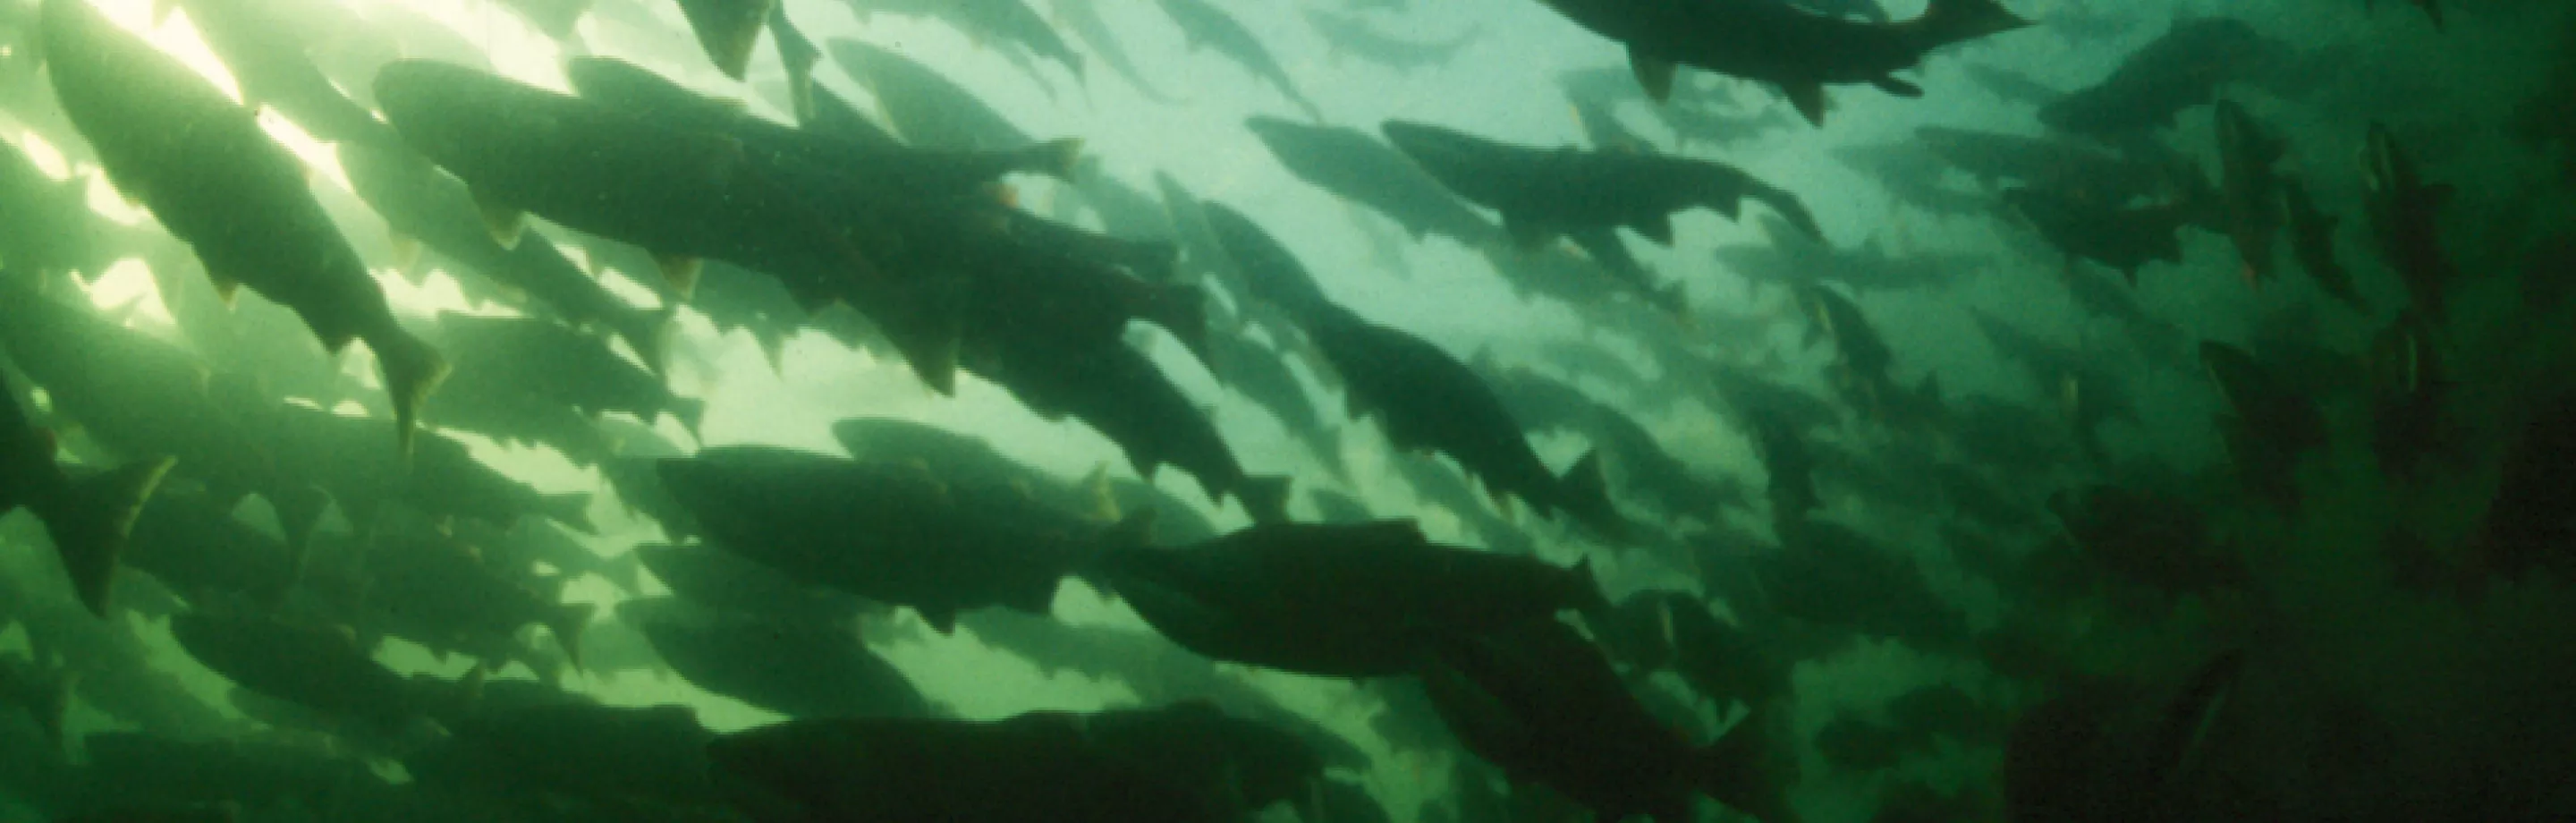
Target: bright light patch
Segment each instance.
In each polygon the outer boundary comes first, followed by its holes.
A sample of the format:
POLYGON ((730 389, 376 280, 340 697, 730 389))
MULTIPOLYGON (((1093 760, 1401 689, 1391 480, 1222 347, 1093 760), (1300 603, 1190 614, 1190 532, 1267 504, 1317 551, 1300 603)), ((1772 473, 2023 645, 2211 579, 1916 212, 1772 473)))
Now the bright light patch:
POLYGON ((164 305, 148 266, 136 259, 127 259, 112 265, 99 275, 87 292, 92 304, 105 309, 131 306, 133 319, 165 325, 175 325, 175 320, 164 305))
POLYGON ((69 161, 60 150, 35 131, 22 129, 16 142, 32 164, 48 176, 58 180, 69 178, 72 172, 69 161))

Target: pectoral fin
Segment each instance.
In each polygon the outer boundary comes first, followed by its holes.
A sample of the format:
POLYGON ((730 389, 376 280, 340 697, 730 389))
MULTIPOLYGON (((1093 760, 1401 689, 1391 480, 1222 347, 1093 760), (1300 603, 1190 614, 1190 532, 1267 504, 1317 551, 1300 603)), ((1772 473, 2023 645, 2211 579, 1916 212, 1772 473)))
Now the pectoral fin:
POLYGON ((1792 104, 1811 125, 1819 126, 1823 124, 1827 106, 1824 89, 1822 83, 1784 84, 1781 88, 1792 104))
POLYGON ((515 249, 526 228, 527 216, 524 210, 503 203, 482 188, 470 188, 469 192, 484 224, 492 239, 505 249, 515 249))

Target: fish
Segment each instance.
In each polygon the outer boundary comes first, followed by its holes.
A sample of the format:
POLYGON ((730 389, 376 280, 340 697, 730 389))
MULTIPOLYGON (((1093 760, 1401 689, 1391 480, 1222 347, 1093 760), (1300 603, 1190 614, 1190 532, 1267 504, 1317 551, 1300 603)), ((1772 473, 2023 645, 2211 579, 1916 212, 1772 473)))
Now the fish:
MULTIPOLYGON (((2428 17, 2434 28, 2438 32, 2447 30, 2444 8, 2440 0, 2408 0, 2412 4, 2421 9, 2428 17)), ((2365 0, 2364 6, 2366 10, 2375 11, 2377 0, 2365 0)))
POLYGON ((2046 502, 2086 561, 2119 578, 2155 588, 2169 595, 2202 594, 2249 585, 2252 578, 2240 556, 2214 533, 2207 518, 2190 499, 2157 489, 2098 484, 2063 490, 2051 495, 2046 502))
POLYGON ((1743 723, 1707 747, 1695 747, 1639 703, 1600 649, 1556 619, 1523 620, 1501 631, 1459 639, 1443 647, 1421 676, 1434 708, 1469 751, 1498 766, 1515 784, 1542 784, 1558 790, 1608 820, 1641 817, 1665 823, 1690 820, 1693 795, 1705 795, 1765 823, 1794 823, 1799 819, 1782 790, 1796 775, 1795 761, 1755 722, 1743 723))
POLYGON ((1085 66, 1081 56, 1072 49, 1050 23, 1024 0, 843 0, 864 21, 873 15, 883 13, 936 18, 981 44, 1002 44, 1059 63, 1079 79, 1085 66))
MULTIPOLYGON (((723 259, 775 276, 811 311, 839 299, 859 308, 882 328, 925 384, 944 393, 953 389, 959 317, 943 284, 896 277, 859 250, 865 236, 884 227, 869 217, 893 206, 836 183, 832 174, 782 155, 745 152, 740 141, 720 133, 667 128, 642 115, 454 66, 407 59, 388 66, 375 78, 376 93, 389 119, 410 145, 464 181, 503 240, 531 213, 600 236, 636 241, 652 250, 666 278, 683 294, 705 258, 723 259), (502 128, 512 117, 553 124, 545 129, 502 128), (664 175, 636 176, 637 168, 664 169, 664 175)), ((916 205, 907 215, 936 220, 916 205)))
POLYGON ((1672 518, 1694 517, 1707 522, 1718 517, 1721 508, 1750 504, 1750 497, 1740 486, 1712 477, 1673 454, 1657 436, 1626 411, 1524 367, 1493 367, 1480 364, 1478 370, 1515 417, 1532 427, 1576 431, 1601 448, 1624 497, 1652 506, 1672 518), (1542 413, 1547 406, 1555 407, 1554 413, 1542 413))
POLYGON ((935 630, 951 632, 960 611, 997 605, 1043 615, 1051 608, 1059 581, 1111 547, 1144 543, 1151 516, 1131 516, 1117 525, 1101 525, 1045 506, 1009 488, 977 484, 970 478, 940 478, 917 465, 863 462, 773 447, 724 446, 656 464, 662 482, 716 544, 796 578, 885 603, 913 607, 935 630))
POLYGON ((1190 50, 1208 49, 1236 64, 1267 85, 1314 120, 1323 120, 1320 109, 1300 91, 1295 81, 1259 37, 1231 14, 1207 0, 1159 0, 1159 6, 1180 30, 1190 50))
POLYGON ((2226 232, 2243 259, 2245 280, 2257 287, 2274 272, 2277 262, 2275 242, 2284 222, 2281 187, 2283 182, 2273 167, 2284 155, 2286 143, 2266 133, 2240 105, 2225 99, 2216 103, 2216 119, 2221 167, 2219 190, 2226 232))
POLYGON ((1083 728, 1091 743, 1106 754, 1205 793, 1200 804, 1210 807, 1233 807, 1249 817, 1275 805, 1292 805, 1304 812, 1319 802, 1316 795, 1325 780, 1326 759, 1294 734, 1256 720, 1234 716, 1208 699, 1192 699, 1157 706, 1103 710, 1085 717, 1083 728))
POLYGON ((546 320, 447 313, 438 316, 437 335, 452 359, 466 368, 468 374, 452 383, 458 396, 441 402, 470 403, 503 395, 529 396, 591 416, 621 411, 649 424, 672 418, 694 435, 702 426, 706 409, 705 400, 675 394, 661 377, 574 330, 546 320))
POLYGON ((1086 573, 1117 595, 1167 639, 1209 658, 1322 677, 1359 678, 1394 675, 1409 671, 1446 640, 1467 637, 1565 610, 1606 613, 1609 607, 1586 560, 1566 569, 1537 559, 1430 543, 1411 520, 1387 520, 1343 526, 1288 524, 1249 527, 1191 547, 1114 549, 1101 555, 1086 573))
POLYGON ((394 234, 422 245, 503 286, 521 292, 576 327, 595 324, 625 341, 648 367, 658 372, 663 366, 668 312, 642 308, 613 295, 541 234, 524 234, 520 242, 507 248, 493 240, 466 185, 400 146, 389 149, 370 142, 341 145, 336 156, 355 193, 380 215, 394 234))
POLYGON ((1874 291, 1903 291, 1954 285, 1992 264, 1979 256, 1960 252, 1918 251, 1899 254, 1876 238, 1853 247, 1840 247, 1817 241, 1784 219, 1765 214, 1758 222, 1767 243, 1718 246, 1714 257, 1729 270, 1752 281, 1793 286, 1802 283, 1838 283, 1861 295, 1874 291))
POLYGON ((14 708, 26 715, 54 746, 59 747, 65 743, 64 726, 75 686, 75 676, 54 670, 26 657, 14 653, 0 657, 0 707, 14 708))
POLYGON ((1068 30, 1085 45, 1087 50, 1151 102, 1167 105, 1179 105, 1187 102, 1160 88, 1135 63, 1112 26, 1100 14, 1101 0, 1059 0, 1049 5, 1052 21, 1068 30))
POLYGON ((1497 499, 1507 494, 1546 514, 1565 512, 1608 540, 1627 540, 1634 527, 1606 495, 1597 452, 1583 457, 1563 475, 1552 474, 1531 449, 1523 430, 1472 370, 1439 347, 1399 329, 1373 323, 1326 298, 1294 256, 1264 230, 1232 208, 1211 202, 1207 208, 1212 227, 1260 296, 1298 318, 1307 335, 1339 374, 1352 415, 1377 417, 1395 448, 1446 453, 1484 481, 1497 499))
POLYGON ((429 519, 414 512, 386 511, 366 526, 368 534, 339 553, 320 554, 307 567, 310 581, 325 592, 315 598, 339 606, 334 614, 366 637, 398 636, 440 653, 465 653, 496 670, 515 659, 542 673, 548 671, 519 638, 526 627, 544 627, 571 666, 580 666, 580 637, 595 612, 592 603, 561 603, 559 591, 540 591, 531 572, 488 565, 476 544, 439 531, 429 519))
POLYGON ((705 748, 717 735, 700 724, 695 711, 686 705, 609 706, 578 698, 536 705, 497 706, 486 700, 448 725, 451 736, 403 758, 404 767, 421 786, 455 793, 579 799, 596 803, 648 801, 665 807, 711 809, 725 804, 709 768, 705 748))
POLYGON ((1997 65, 1985 63, 1973 63, 1965 65, 1965 70, 1978 85, 2002 102, 2036 108, 2048 105, 2066 94, 2063 90, 2044 84, 2027 74, 1997 65))
POLYGON ((737 81, 743 80, 761 34, 779 3, 775 0, 675 0, 711 63, 727 77, 737 81))
POLYGON ((290 9, 284 4, 239 0, 158 0, 156 6, 185 9, 191 24, 232 75, 246 107, 275 109, 321 140, 371 145, 387 150, 400 148, 399 136, 331 82, 309 56, 314 47, 284 16, 311 12, 305 9, 290 9))
POLYGON ((232 102, 186 67, 110 22, 84 1, 47 0, 41 13, 50 77, 66 114, 95 151, 115 188, 150 208, 159 224, 190 245, 220 292, 229 295, 243 285, 295 311, 326 349, 336 352, 362 338, 374 354, 392 402, 397 443, 407 450, 418 426, 417 411, 450 369, 437 352, 396 322, 380 286, 307 189, 303 165, 259 128, 251 112, 232 102))
POLYGON ((1304 124, 1258 115, 1244 123, 1293 176, 1388 216, 1418 240, 1435 233, 1474 248, 1500 237, 1500 228, 1476 212, 1405 155, 1376 136, 1350 128, 1304 124))
POLYGON ((2358 292, 2349 272, 2336 257, 2335 238, 2338 219, 2322 210, 2315 202, 2304 183, 2294 178, 2285 178, 2280 183, 2293 257, 2323 292, 2357 310, 2368 311, 2368 303, 2358 292))
POLYGON ((2440 216, 2457 191, 2451 184, 2425 182, 2412 158, 2385 125, 2374 122, 2369 128, 2361 157, 2365 187, 2364 207, 2368 226, 2378 254, 2399 276, 2408 293, 2417 316, 2438 324, 2446 315, 2445 289, 2460 276, 2440 241, 2440 216))
POLYGON ((1929 151, 1988 187, 2010 182, 2108 206, 2121 206, 2138 199, 2155 197, 2170 189, 2175 172, 2165 164, 2099 150, 2063 138, 2027 136, 1940 126, 1926 126, 1916 129, 1916 137, 1929 151))
POLYGON ((2371 446, 2383 467, 2404 480, 2423 480, 2434 470, 2461 468, 2466 437, 2447 411, 2461 383, 2451 373, 2430 325, 2413 313, 2402 313, 2374 337, 2371 353, 2371 446))
POLYGON ((18 229, 0 234, 0 257, 17 276, 78 274, 95 277, 130 254, 136 232, 104 218, 87 206, 87 180, 79 176, 58 182, 39 169, 19 144, 11 142, 0 148, 0 221, 18 229))
POLYGON ((2219 88, 2226 84, 2257 79, 2277 70, 2291 58, 2290 46, 2261 34, 2245 21, 2226 17, 2177 18, 2166 32, 2129 55, 2104 79, 2066 94, 2037 110, 2040 123, 2058 131, 2107 138, 2170 127, 2181 112, 2215 102, 2219 88))
POLYGON ((1256 341, 1238 331, 1215 330, 1209 335, 1210 369, 1226 385, 1272 414, 1286 432, 1301 442, 1327 469, 1340 476, 1347 471, 1342 452, 1342 438, 1338 429, 1325 423, 1299 379, 1288 367, 1284 352, 1256 341))
POLYGON ((884 718, 803 719, 723 735, 706 749, 719 777, 754 786, 810 819, 865 821, 947 820, 974 823, 1045 819, 1078 823, 1201 823, 1232 819, 1233 810, 1209 806, 1194 787, 1148 770, 1093 741, 1083 715, 1060 712, 1031 712, 991 721, 884 718))
POLYGON ((1694 0, 1685 4, 1643 0, 1542 0, 1545 4, 1586 29, 1626 46, 1635 76, 1651 98, 1660 101, 1670 97, 1676 68, 1683 65, 1777 86, 1811 124, 1822 125, 1826 112, 1825 85, 1868 84, 1899 96, 1920 97, 1921 87, 1894 78, 1893 73, 1917 65, 1928 52, 1943 46, 1999 34, 2031 25, 1993 0, 1937 0, 1913 21, 1876 23, 1826 16, 1769 0, 1694 0))
POLYGON ((678 598, 712 613, 757 618, 788 625, 810 626, 852 624, 864 614, 879 614, 885 607, 848 594, 799 580, 735 552, 704 543, 683 544, 647 543, 632 547, 631 554, 678 598))
POLYGON ((549 38, 561 43, 576 41, 576 27, 587 12, 593 0, 496 0, 496 4, 524 20, 549 38))
POLYGON ((301 557, 286 542, 236 518, 233 508, 204 491, 163 489, 146 502, 134 522, 123 559, 126 567, 150 575, 191 603, 215 601, 238 602, 266 608, 282 607, 302 576, 301 557))
POLYGON ((700 688, 790 717, 931 717, 941 713, 901 670, 865 645, 851 626, 784 623, 765 619, 707 613, 670 598, 640 598, 619 603, 617 619, 641 629, 659 655, 685 680, 700 688))
POLYGON ((172 618, 170 632, 189 656, 250 692, 307 708, 365 738, 396 744, 435 737, 439 716, 452 716, 462 691, 456 686, 439 682, 421 683, 402 677, 369 656, 348 635, 328 628, 288 623, 272 617, 189 613, 172 618))
POLYGON ((825 41, 825 52, 853 78, 870 90, 877 104, 904 140, 915 148, 998 151, 1017 150, 1035 142, 1028 134, 961 85, 937 71, 898 52, 856 39, 830 38, 825 41))
POLYGON ((1426 68, 1447 65, 1461 49, 1481 38, 1484 33, 1481 26, 1474 26, 1445 38, 1434 40, 1413 40, 1392 35, 1373 27, 1360 17, 1308 6, 1300 11, 1311 28, 1325 40, 1335 56, 1349 55, 1396 71, 1410 73, 1426 68))
POLYGON ((149 458, 113 467, 103 472, 75 475, 57 462, 57 442, 52 432, 33 426, 7 383, 0 383, 0 441, 0 462, 9 480, 0 496, 0 512, 24 508, 41 520, 77 599, 95 616, 106 617, 114 575, 139 513, 176 461, 171 457, 149 458))
POLYGON ((2060 820, 2163 819, 2192 815, 2201 803, 2183 781, 2211 746, 2205 733, 2213 718, 2224 712, 2248 662, 2245 651, 2220 651, 2195 667, 2179 685, 2163 686, 2116 683, 2066 691, 2021 714, 2012 724, 2002 769, 2006 819, 2017 821, 2060 820))
POLYGON ((1796 196, 1728 165, 1686 158, 1613 151, 1584 152, 1568 148, 1548 149, 1503 143, 1445 127, 1404 120, 1388 120, 1381 129, 1388 141, 1454 193, 1501 213, 1506 233, 1526 247, 1562 234, 1624 226, 1661 245, 1672 242, 1671 213, 1698 205, 1737 218, 1744 200, 1762 202, 1811 237, 1822 239, 1822 229, 1796 196))
POLYGON ((2294 508, 2299 498, 2295 472, 2300 454, 2328 445, 2327 423, 2313 400, 2286 384, 2276 372, 2242 349, 2217 341, 2203 341, 2200 350, 2202 360, 2230 408, 2220 416, 2219 425, 2239 477, 2253 491, 2282 508, 2294 508))
MULTIPOLYGON (((2071 196, 2044 188, 2016 187, 2003 190, 2001 200, 2048 245, 2065 254, 2070 268, 2075 260, 2086 260, 2117 270, 2134 289, 2139 272, 2152 262, 2182 264, 2180 229, 2195 220, 2187 208, 2174 202, 2140 206, 2115 205, 2093 198, 2071 196)), ((2070 280, 2084 272, 2069 271, 2070 280)))

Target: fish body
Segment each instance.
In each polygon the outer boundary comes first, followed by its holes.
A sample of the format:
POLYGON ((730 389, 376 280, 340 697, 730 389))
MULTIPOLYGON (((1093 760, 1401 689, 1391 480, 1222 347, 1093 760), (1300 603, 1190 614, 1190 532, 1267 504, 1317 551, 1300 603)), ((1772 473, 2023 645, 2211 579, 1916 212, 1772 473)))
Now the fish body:
POLYGON ((2151 131, 2172 125, 2180 112, 2213 102, 2224 84, 2263 77, 2289 58, 2287 45, 2261 35, 2243 20, 2215 17, 2177 20, 2166 33, 2128 56, 2104 80, 2068 93, 2039 109, 2039 120, 2050 128, 2070 133, 2108 137, 2151 131))
POLYGON ((1734 218, 1747 198, 1764 203, 1814 238, 1822 232, 1798 198, 1731 166, 1676 156, 1619 151, 1581 151, 1568 147, 1552 149, 1502 143, 1451 129, 1395 119, 1382 127, 1388 141, 1454 193, 1501 213, 1507 233, 1526 247, 1562 235, 1624 226, 1657 243, 1668 244, 1673 240, 1672 213, 1700 206, 1734 218))
POLYGON ((1361 17, 1308 6, 1302 12, 1310 27, 1325 39, 1336 54, 1345 54, 1402 72, 1409 72, 1448 64, 1460 50, 1482 36, 1481 30, 1472 28, 1444 39, 1423 41, 1406 39, 1388 34, 1370 25, 1361 17))
POLYGON ((1367 677, 1402 673, 1438 643, 1568 609, 1606 612, 1608 607, 1585 564, 1567 570, 1535 559, 1428 543, 1411 521, 1382 521, 1346 526, 1298 525, 1256 526, 1189 548, 1120 550, 1104 555, 1094 573, 1160 632, 1185 647, 1213 658, 1327 677, 1367 677))
POLYGON ((2096 199, 2069 196, 2043 188, 2013 188, 2004 190, 2002 199, 2048 243, 2073 259, 2089 260, 2118 271, 2134 286, 2138 272, 2151 262, 2181 263, 2182 254, 2178 231, 2191 220, 2187 212, 2170 204, 2139 207, 2108 205, 2096 199))
POLYGON ((642 630, 658 654, 685 680, 703 689, 791 717, 926 717, 934 715, 933 705, 899 669, 866 646, 850 626, 797 624, 704 613, 683 603, 658 597, 621 602, 618 617, 642 630))
POLYGON ((1231 14, 1208 0, 1160 0, 1159 5, 1181 31, 1191 49, 1206 48, 1235 63, 1275 90, 1285 99, 1316 120, 1322 120, 1319 108, 1299 90, 1295 81, 1259 37, 1231 14))
POLYGON ((2221 100, 2217 104, 2217 129, 2221 162, 2220 201, 2227 233, 2242 257, 2246 279, 2258 286, 2276 269, 2278 256, 2276 242, 2284 221, 2281 190, 2282 181, 2273 166, 2282 158, 2285 143, 2267 133, 2234 101, 2221 100))
POLYGON ((1349 128, 1302 124, 1258 115, 1245 123, 1291 174, 1339 196, 1386 214, 1418 239, 1435 233, 1470 246, 1480 246, 1499 236, 1497 228, 1402 153, 1375 136, 1349 128))
POLYGON ((507 248, 491 238, 466 185, 405 149, 390 150, 366 143, 340 145, 337 155, 355 193, 386 220, 393 232, 423 245, 494 282, 523 293, 565 321, 581 327, 594 324, 621 338, 649 367, 662 367, 666 316, 619 299, 562 253, 561 249, 541 235, 529 234, 507 248))
POLYGON ((109 22, 85 2, 47 0, 41 15, 51 77, 64 110, 98 154, 108 177, 122 193, 149 207, 160 225, 189 244, 223 294, 243 285, 296 312, 327 350, 337 351, 362 338, 377 357, 394 410, 397 441, 408 447, 421 405, 450 368, 435 350, 399 326, 379 285, 307 188, 303 165, 259 128, 251 112, 232 102, 191 70, 109 22))
POLYGON ((1913 21, 1879 23, 1828 16, 1770 0, 1543 0, 1547 5, 1585 28, 1626 46, 1637 77, 1654 99, 1669 97, 1676 66, 1683 65, 1779 86, 1811 123, 1822 124, 1825 108, 1824 85, 1870 84, 1903 96, 1920 96, 1921 89, 1894 78, 1892 73, 1913 67, 1933 49, 2030 25, 1991 0, 1939 0, 1913 21))
POLYGON ((2451 185, 2425 182, 2411 157, 2386 126, 2374 123, 2370 128, 2362 155, 2365 187, 2365 210, 2376 247, 2405 286, 2418 316, 2439 323, 2446 310, 2443 290, 2460 275, 2442 246, 2440 234, 2441 213, 2456 191, 2451 185))
POLYGON ((794 577, 881 602, 914 607, 935 629, 950 630, 959 611, 999 605, 1035 613, 1048 612, 1059 581, 1105 545, 1133 539, 1039 504, 1012 490, 930 475, 925 469, 898 463, 867 463, 771 447, 731 446, 705 450, 693 457, 662 460, 657 469, 665 485, 716 543, 794 577))
POLYGON ((720 133, 669 128, 646 116, 458 67, 407 59, 389 66, 376 77, 377 96, 406 142, 466 182, 496 227, 508 227, 516 214, 532 213, 587 233, 634 242, 651 249, 674 284, 695 278, 695 259, 724 259, 775 276, 808 308, 844 299, 879 323, 923 381, 941 392, 953 385, 957 316, 934 294, 938 284, 897 277, 859 250, 860 240, 885 226, 874 219, 892 205, 846 185, 833 174, 782 155, 745 151, 742 141, 720 133))
POLYGON ((2358 310, 2367 310, 2367 303, 2357 290, 2350 272, 2337 258, 2335 238, 2338 219, 2322 210, 2314 201, 2305 184, 2295 179, 2283 178, 2281 188, 2293 257, 2323 292, 2358 310))
POLYGON ((1089 738, 1082 716, 1057 712, 1033 712, 995 721, 841 718, 800 720, 728 734, 708 746, 708 755, 721 778, 745 781, 794 805, 808 819, 869 823, 928 820, 993 823, 1044 819, 1069 823, 1211 823, 1232 818, 1235 810, 1209 806, 1189 787, 1108 752, 1089 738))
POLYGON ((1432 704, 1468 750, 1497 765, 1514 782, 1551 786, 1609 820, 1640 816, 1664 823, 1690 821, 1692 796, 1705 794, 1766 823, 1793 823, 1798 819, 1787 803, 1780 781, 1795 767, 1755 739, 1759 724, 1743 725, 1707 748, 1693 748, 1678 732, 1653 716, 1626 686, 1601 650, 1560 622, 1542 619, 1522 622, 1503 631, 1461 640, 1444 647, 1422 676, 1432 704))
POLYGON ((0 512, 24 508, 43 521, 76 596, 95 615, 106 617, 112 580, 137 516, 175 460, 168 457, 138 461, 95 476, 75 477, 58 464, 55 440, 51 433, 32 425, 5 384, 0 384, 0 512))

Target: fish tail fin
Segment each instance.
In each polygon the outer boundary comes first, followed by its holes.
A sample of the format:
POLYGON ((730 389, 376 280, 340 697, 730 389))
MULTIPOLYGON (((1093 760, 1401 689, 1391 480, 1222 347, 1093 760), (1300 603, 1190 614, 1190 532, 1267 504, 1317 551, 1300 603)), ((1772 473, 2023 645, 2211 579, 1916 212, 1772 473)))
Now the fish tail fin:
POLYGON ((1084 138, 1070 137, 1037 143, 1024 150, 1017 168, 1022 171, 1047 175, 1069 182, 1073 181, 1085 147, 1084 138))
POLYGON ((1775 707, 1756 707, 1742 720, 1712 743, 1694 752, 1692 763, 1700 792, 1725 805, 1765 823, 1799 823, 1800 818, 1785 796, 1784 787, 1795 783, 1797 766, 1794 754, 1777 743, 1774 737, 1785 730, 1776 728, 1780 713, 1775 707))
POLYGON ((638 308, 620 312, 612 320, 613 332, 627 343, 649 372, 659 377, 667 377, 668 349, 678 305, 673 303, 658 310, 650 310, 638 308))
POLYGON ((2029 26, 2031 22, 2012 13, 1996 0, 1931 0, 1925 12, 1912 23, 1924 39, 1934 46, 1970 40, 2029 26))
POLYGON ((538 508, 541 514, 551 520, 589 535, 598 535, 598 529, 587 513, 592 498, 590 492, 569 492, 542 496, 538 508))
POLYGON ((1146 312, 1154 321, 1172 334, 1203 364, 1213 364, 1208 337, 1210 324, 1207 317, 1207 297, 1198 286, 1189 284, 1151 286, 1148 291, 1146 312))
POLYGON ((562 603, 557 605, 544 622, 549 632, 553 634, 559 647, 563 650, 570 665, 576 670, 582 669, 580 640, 584 629, 594 616, 595 605, 590 603, 562 603))
POLYGON ((1771 208, 1806 238, 1819 244, 1828 243, 1819 222, 1799 197, 1787 190, 1769 186, 1765 186, 1755 190, 1753 196, 1771 208))
POLYGON ((699 398, 675 395, 668 402, 666 412, 679 420, 695 439, 699 436, 708 404, 704 399, 699 398))
POLYGON ((104 473, 72 481, 59 511, 45 512, 45 523, 80 600, 95 615, 105 617, 113 574, 126 541, 143 506, 176 460, 168 457, 133 462, 104 473))
POLYGON ((1588 617, 1606 617, 1615 608, 1603 592, 1591 556, 1587 555, 1569 570, 1571 574, 1571 585, 1575 587, 1571 601, 1577 609, 1588 617))
POLYGON ((631 594, 641 592, 646 571, 640 555, 630 549, 613 557, 606 559, 599 570, 600 575, 622 590, 631 594))
POLYGON ((409 460, 418 427, 420 407, 452 371, 452 367, 434 347, 407 332, 396 329, 392 333, 374 336, 367 341, 375 353, 394 411, 399 453, 405 460, 409 460))
POLYGON ((1606 479, 1598 449, 1586 453, 1560 477, 1565 504, 1579 511, 1598 506, 1606 508, 1609 504, 1606 479))
POLYGON ((1233 494, 1253 521, 1260 524, 1288 523, 1287 503, 1291 490, 1291 480, 1284 476, 1271 476, 1251 477, 1247 476, 1237 483, 1233 494))

